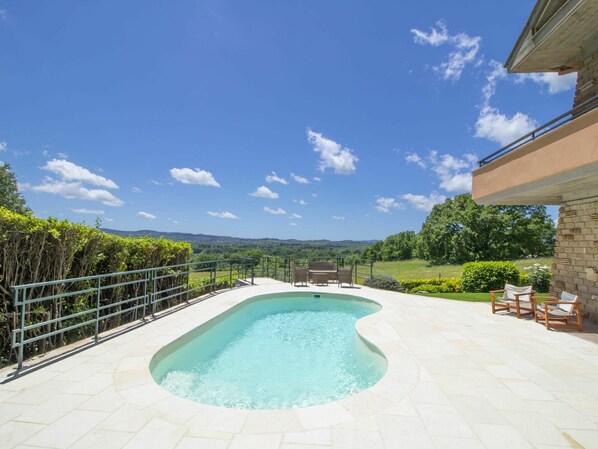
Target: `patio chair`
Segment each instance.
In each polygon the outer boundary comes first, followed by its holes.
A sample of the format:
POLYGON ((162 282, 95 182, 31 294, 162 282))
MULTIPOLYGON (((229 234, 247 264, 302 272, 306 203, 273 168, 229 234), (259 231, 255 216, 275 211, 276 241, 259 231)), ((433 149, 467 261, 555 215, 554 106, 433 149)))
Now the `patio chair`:
POLYGON ((307 285, 308 276, 308 272, 307 268, 301 268, 293 266, 293 285, 296 285, 298 282, 307 285))
POLYGON ((542 298, 542 303, 537 304, 535 318, 536 322, 543 320, 547 329, 573 329, 582 330, 582 321, 579 297, 569 292, 563 291, 560 296, 560 300, 557 296, 550 296, 542 298), (569 320, 574 320, 574 323, 569 323, 569 320))
POLYGON ((352 288, 353 286, 353 275, 352 273, 353 269, 352 267, 350 268, 339 268, 338 271, 338 287, 341 287, 342 282, 343 283, 347 283, 351 285, 352 288))
POLYGON ((523 316, 534 315, 535 310, 533 294, 535 293, 531 286, 518 287, 507 283, 503 290, 494 290, 489 292, 490 294, 492 305, 492 313, 494 314, 500 311, 508 311, 515 310, 517 318, 521 318, 523 316), (496 295, 502 293, 502 297, 496 295))

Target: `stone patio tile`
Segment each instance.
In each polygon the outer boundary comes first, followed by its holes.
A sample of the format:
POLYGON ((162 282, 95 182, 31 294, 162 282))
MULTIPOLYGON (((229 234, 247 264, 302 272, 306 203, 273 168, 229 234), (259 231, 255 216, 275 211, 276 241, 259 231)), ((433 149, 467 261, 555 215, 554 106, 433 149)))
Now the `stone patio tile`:
POLYGON ((226 409, 215 407, 205 407, 186 423, 189 430, 189 435, 194 436, 200 436, 202 432, 209 431, 223 432, 235 434, 241 433, 248 415, 250 411, 244 410, 226 409))
POLYGON ((243 429, 243 433, 274 433, 279 432, 282 428, 286 431, 297 432, 304 430, 295 410, 252 410, 247 416, 243 429))
POLYGON ((479 439, 475 438, 473 439, 465 438, 443 437, 433 436, 432 438, 435 444, 438 449, 486 449, 486 447, 479 439))
POLYGON ((429 449, 436 449, 436 448, 430 436, 427 432, 421 420, 417 417, 407 417, 399 416, 383 415, 375 417, 377 422, 386 448, 406 448, 429 449))
POLYGON ((563 445, 567 444, 567 440, 563 436, 560 430, 549 421, 539 414, 524 412, 511 412, 505 416, 513 428, 517 429, 528 441, 534 444, 542 444, 547 445, 552 444, 559 445, 563 445))
POLYGON ((340 449, 360 449, 364 448, 373 449, 384 449, 384 444, 382 439, 380 433, 376 432, 362 431, 343 429, 333 429, 332 434, 332 447, 340 449))
POLYGON ((93 396, 78 407, 80 409, 112 412, 117 410, 126 403, 120 394, 116 392, 115 387, 111 385, 93 396))
POLYGON ((473 424, 472 426, 475 432, 485 446, 489 449, 533 449, 533 447, 516 429, 511 426, 506 425, 488 424, 473 424))
POLYGON ((547 390, 540 387, 532 381, 528 380, 503 380, 504 384, 523 399, 526 400, 540 400, 553 401, 555 400, 555 396, 547 390))
POLYGON ((191 437, 183 437, 180 441, 176 447, 176 449, 227 449, 229 442, 226 440, 203 438, 191 437))
POLYGON ((123 447, 127 449, 145 449, 149 448, 174 449, 177 445, 187 430, 185 426, 172 424, 157 418, 152 418, 141 430, 136 432, 135 436, 123 447))
POLYGON ((4 424, 0 426, 0 447, 5 448, 11 448, 26 440, 37 432, 45 428, 45 426, 38 424, 12 421, 4 424))
POLYGON ((429 404, 450 405, 450 402, 445 394, 435 382, 419 382, 410 393, 409 396, 414 404, 429 404))
POLYGON ((279 449, 279 447, 281 442, 282 434, 262 434, 256 435, 248 434, 250 435, 241 434, 234 437, 228 449, 279 449))
POLYGON ((320 428, 354 420, 354 417, 346 410, 337 403, 332 403, 311 407, 301 408, 295 409, 303 426, 307 430, 320 428))
POLYGON ((48 448, 67 448, 95 427, 109 415, 105 412, 75 410, 46 427, 24 442, 27 444, 40 446, 48 448))
POLYGON ((95 429, 85 435, 70 447, 68 449, 122 449, 135 435, 135 433, 129 432, 121 432, 95 429))
POLYGON ((96 373, 84 380, 79 382, 75 382, 73 386, 67 390, 69 393, 92 394, 94 395, 102 391, 113 384, 113 378, 112 374, 108 373, 96 373))
POLYGON ((73 383, 67 381, 59 382, 61 381, 48 380, 25 388, 15 395, 9 398, 8 403, 30 405, 39 405, 47 401, 53 397, 71 388, 73 383))
POLYGON ((494 424, 509 424, 504 417, 488 400, 472 394, 468 394, 466 395, 449 395, 450 402, 466 421, 467 423, 494 424))
POLYGON ((415 406, 422 421, 429 434, 433 436, 463 438, 475 438, 475 435, 469 425, 452 405, 420 404, 416 404, 415 406))
POLYGON ((598 430, 567 429, 563 430, 564 436, 569 442, 572 447, 575 447, 573 443, 580 445, 585 449, 594 449, 598 448, 598 430))
POLYGON ((301 444, 283 443, 280 447, 280 449, 324 449, 331 448, 331 446, 327 445, 319 445, 301 444))
POLYGON ((305 445, 330 445, 332 441, 331 438, 331 429, 327 428, 322 429, 314 430, 302 432, 289 432, 284 434, 283 439, 284 443, 289 443, 305 445))
POLYGON ((81 404, 92 396, 86 395, 81 395, 61 393, 51 398, 42 404, 30 407, 18 416, 15 420, 19 421, 45 424, 49 424, 55 421, 74 410, 81 404))
POLYGON ((30 407, 29 405, 21 404, 0 403, 0 425, 1 425, 15 419, 22 413, 28 410, 30 407))
POLYGON ((100 429, 127 432, 136 432, 140 430, 152 419, 152 415, 148 412, 144 410, 138 410, 130 405, 126 404, 114 412, 110 413, 110 416, 97 427, 100 429))
POLYGON ((91 376, 99 372, 104 368, 105 368, 106 364, 96 363, 91 361, 87 361, 84 363, 82 363, 68 370, 62 372, 53 378, 54 380, 63 381, 70 381, 79 382, 83 381, 87 379, 91 376))

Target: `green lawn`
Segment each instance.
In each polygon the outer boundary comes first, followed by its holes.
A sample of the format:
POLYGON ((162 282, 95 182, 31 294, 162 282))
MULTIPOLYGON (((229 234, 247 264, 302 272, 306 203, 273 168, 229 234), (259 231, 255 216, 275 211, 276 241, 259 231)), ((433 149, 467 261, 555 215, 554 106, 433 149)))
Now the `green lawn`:
MULTIPOLYGON (((451 265, 429 266, 425 260, 413 259, 412 260, 392 262, 376 262, 374 265, 374 273, 379 274, 385 274, 398 279, 408 279, 460 277, 463 265, 451 265)), ((546 257, 547 258, 527 259, 515 261, 514 262, 522 272, 524 267, 537 263, 551 267, 552 262, 552 258, 546 257)))
MULTIPOLYGON (((447 299, 464 301, 473 302, 490 302, 490 297, 489 293, 429 293, 425 294, 421 294, 421 296, 433 297, 447 299)), ((541 297, 548 295, 547 293, 541 293, 536 295, 541 297)))

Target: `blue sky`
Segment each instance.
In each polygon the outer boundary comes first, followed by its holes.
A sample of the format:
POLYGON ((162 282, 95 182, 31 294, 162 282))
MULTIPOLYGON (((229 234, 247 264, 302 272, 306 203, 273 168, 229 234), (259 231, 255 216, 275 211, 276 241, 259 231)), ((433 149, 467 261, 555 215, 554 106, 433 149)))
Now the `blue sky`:
POLYGON ((149 229, 237 236, 312 239, 379 239, 404 230, 419 230, 433 204, 470 189, 470 174, 476 160, 572 107, 575 75, 507 75, 502 67, 535 2, 518 0, 496 2, 298 1, 109 1, 0 1, 0 159, 12 165, 27 202, 38 217, 52 216, 92 224, 98 215, 106 227, 126 230, 149 229))

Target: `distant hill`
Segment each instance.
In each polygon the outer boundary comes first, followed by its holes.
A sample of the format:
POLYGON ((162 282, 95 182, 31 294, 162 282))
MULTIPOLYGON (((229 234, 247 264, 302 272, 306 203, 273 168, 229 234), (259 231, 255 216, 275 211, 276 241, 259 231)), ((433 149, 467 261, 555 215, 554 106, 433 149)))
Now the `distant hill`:
POLYGON ((362 246, 369 246, 377 240, 357 241, 350 240, 334 241, 324 239, 316 240, 308 240, 286 239, 264 238, 259 239, 245 238, 199 234, 175 232, 165 232, 150 230, 126 231, 117 230, 106 228, 100 228, 104 232, 121 236, 144 237, 158 238, 162 237, 168 239, 193 243, 210 243, 215 244, 219 243, 230 244, 249 244, 254 243, 262 245, 267 243, 296 245, 307 244, 305 245, 322 244, 362 246))

